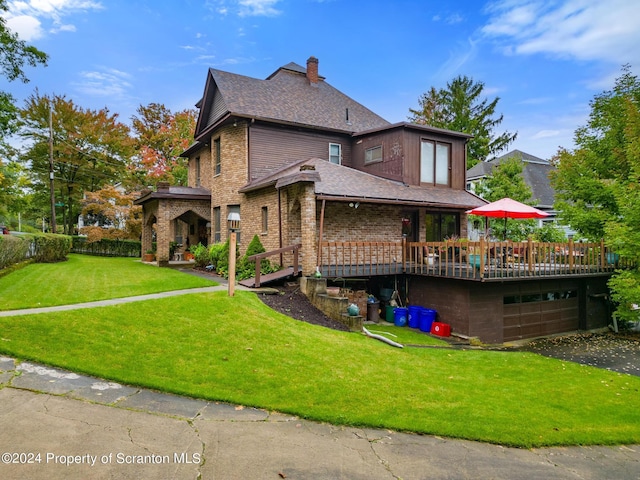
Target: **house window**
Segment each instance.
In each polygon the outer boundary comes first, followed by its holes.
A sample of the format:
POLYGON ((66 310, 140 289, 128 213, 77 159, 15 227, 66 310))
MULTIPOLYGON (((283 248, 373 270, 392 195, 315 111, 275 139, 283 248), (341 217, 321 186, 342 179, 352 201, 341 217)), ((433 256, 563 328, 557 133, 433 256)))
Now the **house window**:
POLYGON ((220 175, 221 171, 221 149, 220 138, 214 139, 213 146, 214 168, 214 176, 220 175))
POLYGON ((421 145, 420 170, 420 181, 423 183, 438 185, 450 185, 450 144, 443 143, 432 141, 422 140, 421 145))
POLYGON ((195 186, 200 188, 201 184, 201 169, 200 158, 199 156, 195 158, 195 186))
POLYGON ((430 213, 425 216, 425 241, 430 242, 437 242, 442 241, 446 238, 458 234, 459 230, 458 225, 458 214, 430 213))
POLYGON ((382 161, 383 157, 382 156, 382 145, 374 147, 365 150, 365 156, 364 163, 365 165, 382 161))
MULTIPOLYGON (((228 205, 227 210, 228 210, 228 214, 227 215, 231 213, 236 213, 240 216, 240 205, 228 205)), ((240 229, 236 231, 236 235, 238 246, 241 242, 241 232, 242 222, 240 222, 240 229)))
POLYGON ((268 207, 264 206, 262 208, 262 233, 266 234, 268 231, 268 207))
POLYGON ((339 165, 341 164, 342 156, 341 148, 341 144, 330 143, 329 146, 329 159, 330 163, 333 163, 339 165))
POLYGON ((212 234, 214 243, 221 243, 221 211, 220 207, 215 207, 213 210, 213 228, 212 234))

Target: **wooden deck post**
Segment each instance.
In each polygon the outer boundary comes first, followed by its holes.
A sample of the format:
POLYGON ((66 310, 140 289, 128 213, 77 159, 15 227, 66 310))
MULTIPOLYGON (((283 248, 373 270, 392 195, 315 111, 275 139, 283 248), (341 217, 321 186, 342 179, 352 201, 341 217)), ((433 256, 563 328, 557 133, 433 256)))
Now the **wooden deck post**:
POLYGON ((572 238, 570 238, 568 244, 568 253, 569 271, 572 272, 574 271, 574 242, 572 238))

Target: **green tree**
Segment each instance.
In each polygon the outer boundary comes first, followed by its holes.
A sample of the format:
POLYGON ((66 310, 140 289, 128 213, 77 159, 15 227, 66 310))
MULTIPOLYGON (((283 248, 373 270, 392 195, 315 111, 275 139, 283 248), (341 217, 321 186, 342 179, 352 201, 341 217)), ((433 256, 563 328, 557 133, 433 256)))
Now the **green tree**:
POLYGON ((82 202, 82 214, 85 218, 85 223, 90 225, 80 229, 80 233, 88 236, 89 241, 98 241, 103 238, 140 240, 142 228, 142 207, 134 204, 134 200, 139 196, 139 192, 126 193, 116 186, 108 185, 94 192, 86 192, 82 202))
POLYGON ((117 114, 110 114, 107 108, 96 111, 78 107, 64 96, 40 96, 37 91, 25 101, 25 108, 21 110, 22 126, 20 134, 28 143, 27 148, 21 154, 22 161, 30 165, 35 190, 41 192, 49 192, 49 116, 52 111, 53 153, 54 177, 56 201, 65 205, 61 210, 63 217, 64 233, 72 234, 80 209, 80 200, 86 191, 93 192, 106 184, 120 181, 133 151, 133 139, 129 136, 129 127, 117 121, 117 114))
MULTIPOLYGON (((0 92, 0 218, 8 215, 11 210, 19 211, 19 204, 22 197, 20 167, 14 161, 14 149, 7 143, 7 139, 18 130, 18 109, 15 105, 15 99, 7 92, 0 92)), ((0 0, 0 74, 10 82, 17 80, 25 83, 29 81, 24 71, 25 66, 46 65, 48 58, 46 54, 23 41, 19 40, 18 36, 7 28, 6 21, 4 14, 8 9, 6 0, 0 0)))
POLYGON ((133 116, 132 124, 136 137, 136 147, 138 154, 130 168, 136 189, 155 184, 160 181, 166 181, 175 185, 187 185, 187 174, 188 170, 187 159, 180 157, 181 153, 185 151, 193 141, 193 135, 197 118, 197 112, 189 109, 174 113, 161 104, 153 103, 146 106, 140 106, 137 110, 138 116, 133 116))
POLYGON ((632 116, 630 112, 640 104, 640 80, 630 73, 630 67, 625 65, 621 76, 616 81, 613 89, 599 94, 590 102, 591 110, 587 124, 577 129, 574 135, 575 150, 561 149, 554 159, 557 169, 551 175, 552 184, 556 190, 556 209, 561 212, 561 218, 565 224, 569 225, 585 238, 596 241, 604 237, 606 223, 620 214, 616 190, 628 183, 634 160, 629 150, 630 141, 627 132, 632 116))
POLYGON ((456 131, 473 135, 467 145, 467 169, 479 162, 492 160, 500 152, 506 148, 515 140, 517 133, 512 134, 506 131, 499 135, 494 134, 494 130, 500 125, 504 115, 496 116, 495 110, 500 97, 490 100, 481 97, 484 89, 484 82, 475 82, 467 76, 458 76, 448 83, 446 88, 437 90, 433 87, 419 98, 419 109, 410 109, 411 115, 408 119, 415 123, 456 131))
MULTIPOLYGON (((477 186, 476 193, 487 201, 492 202, 507 197, 525 204, 533 204, 532 191, 525 181, 523 175, 524 165, 521 156, 513 156, 507 158, 494 167, 490 175, 477 186)), ((503 219, 489 219, 494 236, 500 238, 509 238, 517 241, 525 239, 535 228, 535 221, 518 219, 519 220, 507 220, 505 236, 505 223, 503 219)))
POLYGON ((561 212, 561 219, 584 237, 594 241, 604 238, 605 243, 614 249, 631 268, 617 272, 610 281, 613 298, 618 303, 617 312, 623 318, 636 320, 638 312, 631 308, 640 298, 640 254, 637 247, 640 241, 640 186, 640 82, 637 77, 631 74, 629 65, 625 65, 613 88, 595 96, 590 103, 591 110, 587 124, 575 130, 575 150, 561 149, 555 159, 558 168, 552 176, 552 184, 557 192, 556 209, 561 212))

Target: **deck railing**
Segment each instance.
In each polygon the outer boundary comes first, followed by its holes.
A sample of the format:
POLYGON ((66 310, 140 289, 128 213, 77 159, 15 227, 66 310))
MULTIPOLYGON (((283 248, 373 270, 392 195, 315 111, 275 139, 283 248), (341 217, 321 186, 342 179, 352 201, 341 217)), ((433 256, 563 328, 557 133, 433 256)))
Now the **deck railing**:
POLYGON ((422 275, 477 279, 497 279, 599 274, 611 273, 621 263, 618 255, 612 252, 601 242, 535 242, 530 240, 522 242, 505 241, 495 242, 481 240, 476 241, 416 242, 321 242, 319 260, 321 271, 328 276, 382 275, 392 273, 406 273, 422 275))

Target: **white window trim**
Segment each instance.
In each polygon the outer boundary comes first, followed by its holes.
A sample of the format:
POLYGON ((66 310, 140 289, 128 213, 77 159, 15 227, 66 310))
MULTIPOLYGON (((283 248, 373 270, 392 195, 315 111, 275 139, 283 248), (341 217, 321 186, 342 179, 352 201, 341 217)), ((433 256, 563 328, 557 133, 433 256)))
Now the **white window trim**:
POLYGON ((335 163, 331 161, 332 157, 335 157, 335 155, 332 155, 332 147, 334 146, 338 147, 339 152, 338 155, 338 161, 337 165, 341 165, 342 163, 342 145, 338 143, 329 143, 329 162, 331 163, 335 163))

